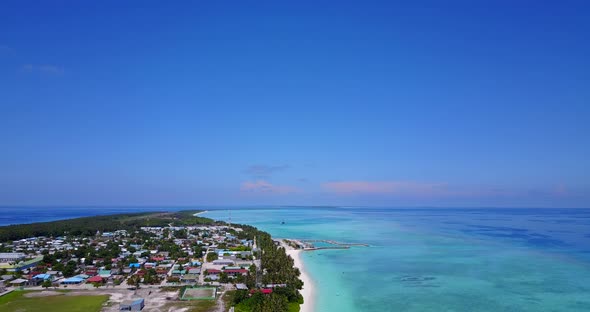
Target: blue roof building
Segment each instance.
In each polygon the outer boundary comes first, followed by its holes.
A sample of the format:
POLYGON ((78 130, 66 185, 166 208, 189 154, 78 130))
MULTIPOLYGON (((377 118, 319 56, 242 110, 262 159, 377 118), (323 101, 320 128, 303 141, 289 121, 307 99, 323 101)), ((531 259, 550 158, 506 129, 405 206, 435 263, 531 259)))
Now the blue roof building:
POLYGON ((65 279, 66 280, 61 281, 61 284, 79 284, 85 281, 83 280, 85 279, 75 276, 77 277, 73 277, 65 279))
POLYGON ((33 279, 40 280, 52 280, 53 278, 53 276, 48 274, 38 274, 33 277, 33 279))

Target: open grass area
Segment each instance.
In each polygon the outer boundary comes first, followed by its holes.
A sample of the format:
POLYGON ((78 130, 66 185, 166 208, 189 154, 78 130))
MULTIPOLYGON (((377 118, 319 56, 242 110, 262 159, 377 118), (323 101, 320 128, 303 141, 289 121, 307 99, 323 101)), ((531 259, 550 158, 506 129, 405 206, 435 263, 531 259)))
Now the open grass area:
POLYGON ((37 297, 30 298, 23 296, 30 291, 15 291, 0 298, 0 312, 12 312, 16 311, 23 312, 60 312, 64 311, 73 312, 97 312, 101 310, 102 306, 108 299, 108 295, 88 296, 69 296, 65 293, 53 296, 37 297))

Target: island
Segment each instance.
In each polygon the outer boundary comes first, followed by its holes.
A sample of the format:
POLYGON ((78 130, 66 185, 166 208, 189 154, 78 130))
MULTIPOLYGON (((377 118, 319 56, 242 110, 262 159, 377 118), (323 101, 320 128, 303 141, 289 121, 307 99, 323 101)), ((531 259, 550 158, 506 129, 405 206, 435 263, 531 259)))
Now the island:
POLYGON ((203 211, 177 211, 108 215, 29 224, 13 225, 0 227, 0 311, 182 311, 283 312, 300 311, 303 302, 301 273, 294 260, 298 256, 290 246, 272 239, 271 235, 250 225, 230 224, 198 216, 203 211))

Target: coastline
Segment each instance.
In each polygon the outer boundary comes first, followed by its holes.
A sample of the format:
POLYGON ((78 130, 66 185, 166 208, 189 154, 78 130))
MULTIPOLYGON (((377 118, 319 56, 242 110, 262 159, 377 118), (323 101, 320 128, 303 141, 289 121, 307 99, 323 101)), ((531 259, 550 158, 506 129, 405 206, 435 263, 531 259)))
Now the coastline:
POLYGON ((310 276, 306 270, 305 270, 301 256, 302 250, 297 250, 290 248, 286 248, 286 253, 291 256, 294 260, 294 266, 298 268, 301 273, 300 278, 304 284, 302 290, 300 291, 304 299, 304 303, 300 305, 300 312, 314 312, 314 292, 315 294, 314 285, 310 276))
POLYGON ((206 210, 204 211, 198 212, 192 215, 195 216, 199 216, 200 215, 209 212, 206 210))

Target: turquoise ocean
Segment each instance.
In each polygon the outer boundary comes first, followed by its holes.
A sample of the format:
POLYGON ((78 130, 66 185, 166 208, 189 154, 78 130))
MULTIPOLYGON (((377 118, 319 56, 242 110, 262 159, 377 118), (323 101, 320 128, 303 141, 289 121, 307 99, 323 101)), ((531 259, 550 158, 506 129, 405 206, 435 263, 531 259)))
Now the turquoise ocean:
POLYGON ((302 253, 304 264, 316 286, 316 312, 377 311, 435 311, 439 312, 486 311, 590 311, 590 210, 584 209, 384 209, 362 208, 296 208, 234 209, 208 211, 204 216, 221 220, 253 225, 280 238, 323 239, 354 243, 367 243, 371 247, 356 247, 346 250, 321 250, 302 253))

